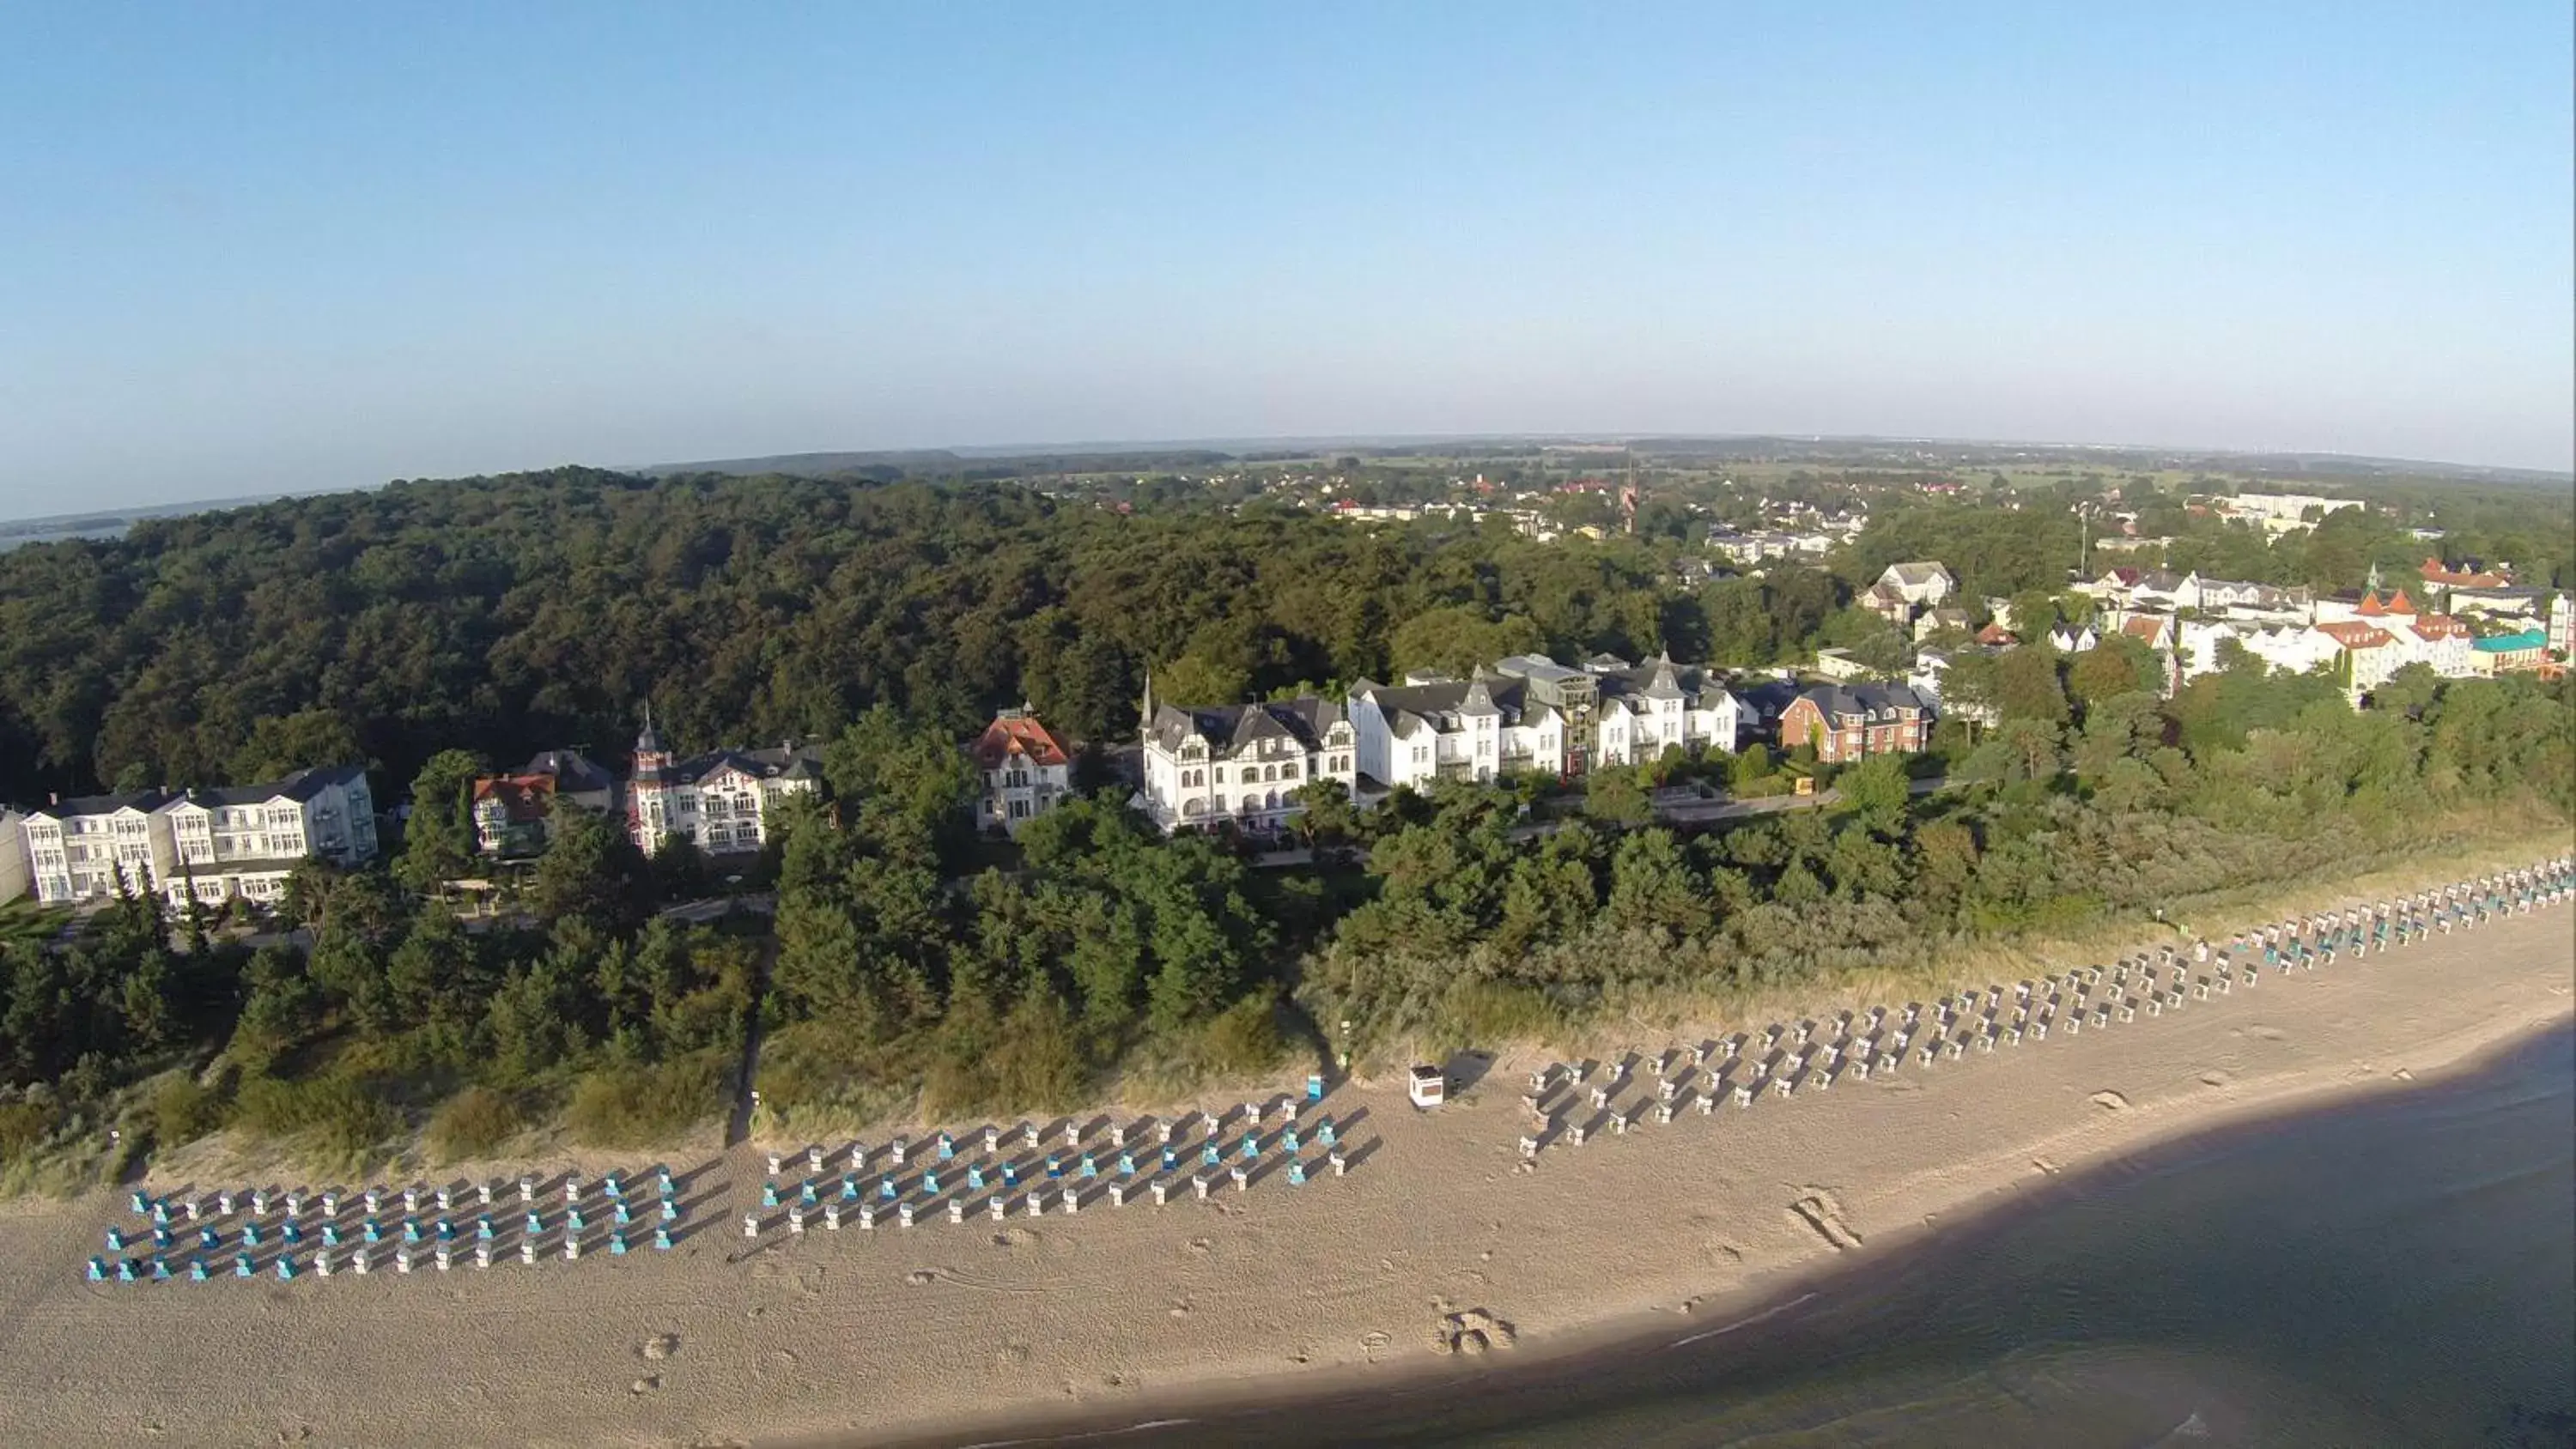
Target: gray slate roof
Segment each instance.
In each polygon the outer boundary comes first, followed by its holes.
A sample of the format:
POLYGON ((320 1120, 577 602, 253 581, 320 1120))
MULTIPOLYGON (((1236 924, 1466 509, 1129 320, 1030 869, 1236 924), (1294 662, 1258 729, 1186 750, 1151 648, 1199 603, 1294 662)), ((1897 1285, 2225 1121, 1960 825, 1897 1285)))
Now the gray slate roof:
MULTIPOLYGON (((1292 700, 1246 704, 1190 707, 1159 705, 1147 732, 1165 749, 1176 749, 1191 733, 1202 737, 1217 753, 1232 754, 1262 738, 1288 739, 1309 750, 1321 748, 1325 732, 1345 717, 1340 704, 1315 696, 1302 696, 1292 700)), ((1446 686, 1418 686, 1429 690, 1446 686)))
POLYGON ((208 809, 264 804, 281 798, 305 804, 328 788, 364 778, 364 766, 350 765, 298 770, 276 781, 248 785, 193 788, 173 797, 169 803, 177 803, 179 798, 208 809))
POLYGON ((549 775, 554 778, 559 791, 574 794, 604 793, 614 790, 614 779, 606 769, 574 750, 554 749, 540 752, 516 773, 549 775))
POLYGON ((1812 700, 1828 718, 1853 717, 1874 717, 1886 710, 1923 712, 1928 708, 1911 688, 1905 685, 1858 683, 1822 685, 1807 689, 1801 697, 1812 700))
POLYGON ((82 816, 112 815, 128 807, 148 814, 179 797, 165 791, 146 790, 66 799, 28 811, 30 817, 45 817, 61 820, 82 816))

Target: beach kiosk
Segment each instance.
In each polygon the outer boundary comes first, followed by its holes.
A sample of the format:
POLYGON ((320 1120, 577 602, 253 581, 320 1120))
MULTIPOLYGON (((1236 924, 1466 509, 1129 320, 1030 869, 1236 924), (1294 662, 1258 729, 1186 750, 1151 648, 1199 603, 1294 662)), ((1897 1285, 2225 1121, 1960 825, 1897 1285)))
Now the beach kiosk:
POLYGON ((1442 1068, 1431 1065, 1416 1065, 1410 1069, 1409 1094, 1411 1102, 1418 1108, 1432 1108, 1440 1106, 1445 1099, 1446 1078, 1442 1068))

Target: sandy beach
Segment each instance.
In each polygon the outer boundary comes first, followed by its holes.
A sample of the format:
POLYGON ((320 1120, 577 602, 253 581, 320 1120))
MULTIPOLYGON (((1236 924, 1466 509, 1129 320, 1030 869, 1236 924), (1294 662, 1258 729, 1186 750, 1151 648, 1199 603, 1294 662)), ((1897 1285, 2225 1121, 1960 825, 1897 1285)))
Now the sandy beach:
POLYGON ((2563 905, 2308 974, 2265 977, 2260 987, 2121 1026, 1674 1121, 1519 1164, 1522 1078, 1542 1061, 1509 1059, 1436 1115, 1411 1110, 1398 1083, 1342 1087, 1326 1105, 1365 1147, 1348 1177, 1070 1216, 767 1237, 747 1254, 738 1215, 758 1200, 763 1163, 741 1148, 694 1184, 716 1222, 669 1253, 411 1277, 119 1286, 80 1279, 106 1225, 134 1223, 117 1197, 21 1206, 0 1217, 0 1435, 17 1444, 702 1444, 992 1438, 1064 1415, 1187 1414, 1192 1403, 1455 1370, 1433 1344, 1453 1313, 1483 1312, 1512 1327, 1518 1356, 1554 1352, 1653 1322, 1710 1324, 1819 1265, 1896 1250, 1924 1227, 2006 1203, 2024 1186, 2173 1137, 2303 1102, 2403 1086, 2567 1018, 2576 1005, 2576 906, 2563 905))

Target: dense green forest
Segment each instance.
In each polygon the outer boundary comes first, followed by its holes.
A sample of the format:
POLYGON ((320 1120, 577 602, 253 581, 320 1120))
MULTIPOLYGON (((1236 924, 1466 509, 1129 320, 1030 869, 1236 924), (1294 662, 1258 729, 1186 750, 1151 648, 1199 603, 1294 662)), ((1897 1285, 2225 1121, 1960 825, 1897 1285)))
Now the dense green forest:
MULTIPOLYGON (((1793 567, 1676 589, 1671 538, 1527 541, 1501 523, 1363 528, 1263 502, 1122 512, 997 484, 950 486, 698 476, 658 480, 572 469, 502 478, 423 482, 138 524, 125 539, 39 544, 0 554, 0 802, 129 785, 246 781, 304 764, 366 759, 398 786, 443 748, 510 763, 551 745, 585 746, 616 764, 647 703, 684 748, 825 737, 880 702, 963 735, 999 705, 1028 702, 1077 739, 1129 730, 1149 665, 1172 696, 1226 699, 1337 684, 1511 646, 1755 665, 1800 657, 1821 639, 1856 644, 1874 622, 1846 605, 1889 561, 1943 559, 1973 599, 2060 590, 2079 555, 2072 485, 2016 493, 2019 508, 1890 496, 1833 571, 1793 567)), ((2351 588, 2377 563, 2402 578, 2427 550, 2380 514, 2342 513, 2283 541, 2191 516, 2170 499, 2149 504, 2178 540, 2176 564, 2230 577, 2351 588)), ((2536 493, 2519 507, 2477 504, 2482 539, 2520 549, 2545 578, 2570 548, 2562 502, 2536 493)))
POLYGON ((940 1116, 1068 1104, 1117 1086, 1170 1091, 1288 1060, 1573 1031, 1644 1003, 1823 985, 1848 967, 1929 967, 1962 948, 2129 919, 2215 891, 2318 879, 2381 855, 2565 824, 2576 804, 2570 686, 2401 675, 2358 715, 2331 681, 2226 669, 2159 699, 2133 651, 2006 653, 1984 685, 2002 720, 1974 733, 1945 720, 1929 761, 1955 788, 1915 800, 1892 762, 1843 771, 1834 807, 1703 831, 1653 825, 1640 786, 1702 767, 1758 787, 1770 754, 1602 775, 1578 798, 1526 782, 1312 812, 1313 869, 1253 870, 1220 840, 1158 838, 1110 792, 1033 821, 1004 869, 968 833, 961 737, 992 704, 1027 697, 1079 735, 1127 727, 1143 670, 1212 691, 1272 691, 1524 646, 1758 660, 1788 655, 1848 619, 1849 587, 1881 558, 1948 551, 1973 588, 2004 595, 2051 588, 2057 514, 1923 504, 1890 508, 1840 574, 1798 568, 1681 591, 1653 545, 1533 544, 1497 528, 1367 529, 1262 509, 1127 515, 1001 489, 633 479, 586 473, 401 488, 151 525, 123 543, 39 546, 0 558, 0 712, 12 794, 123 777, 208 779, 363 752, 421 801, 399 858, 354 874, 306 867, 279 922, 310 931, 309 951, 123 903, 68 940, 0 927, 0 1180, 26 1186, 67 1160, 93 1172, 109 1125, 130 1155, 228 1127, 328 1162, 367 1162, 412 1139, 441 1159, 501 1150, 531 1124, 605 1144, 651 1143, 721 1112, 755 1020, 765 1110, 777 1131, 823 1131, 912 1105, 940 1116), (693 744, 794 735, 828 739, 826 801, 790 811, 757 875, 775 884, 776 913, 681 927, 655 908, 705 889, 704 863, 675 852, 647 861, 609 824, 571 812, 508 914, 465 922, 438 890, 465 846, 459 780, 543 744, 618 741, 643 698, 693 744))

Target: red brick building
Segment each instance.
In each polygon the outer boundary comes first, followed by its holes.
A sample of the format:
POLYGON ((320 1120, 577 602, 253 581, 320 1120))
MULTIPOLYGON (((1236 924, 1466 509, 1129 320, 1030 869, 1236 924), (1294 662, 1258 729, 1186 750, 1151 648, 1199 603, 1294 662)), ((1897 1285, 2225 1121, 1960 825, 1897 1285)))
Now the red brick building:
POLYGON ((1821 762, 1839 764, 1881 754, 1918 752, 1926 746, 1933 713, 1913 690, 1903 685, 1853 684, 1815 687, 1803 693, 1784 710, 1780 718, 1780 742, 1785 749, 1812 743, 1821 762))

